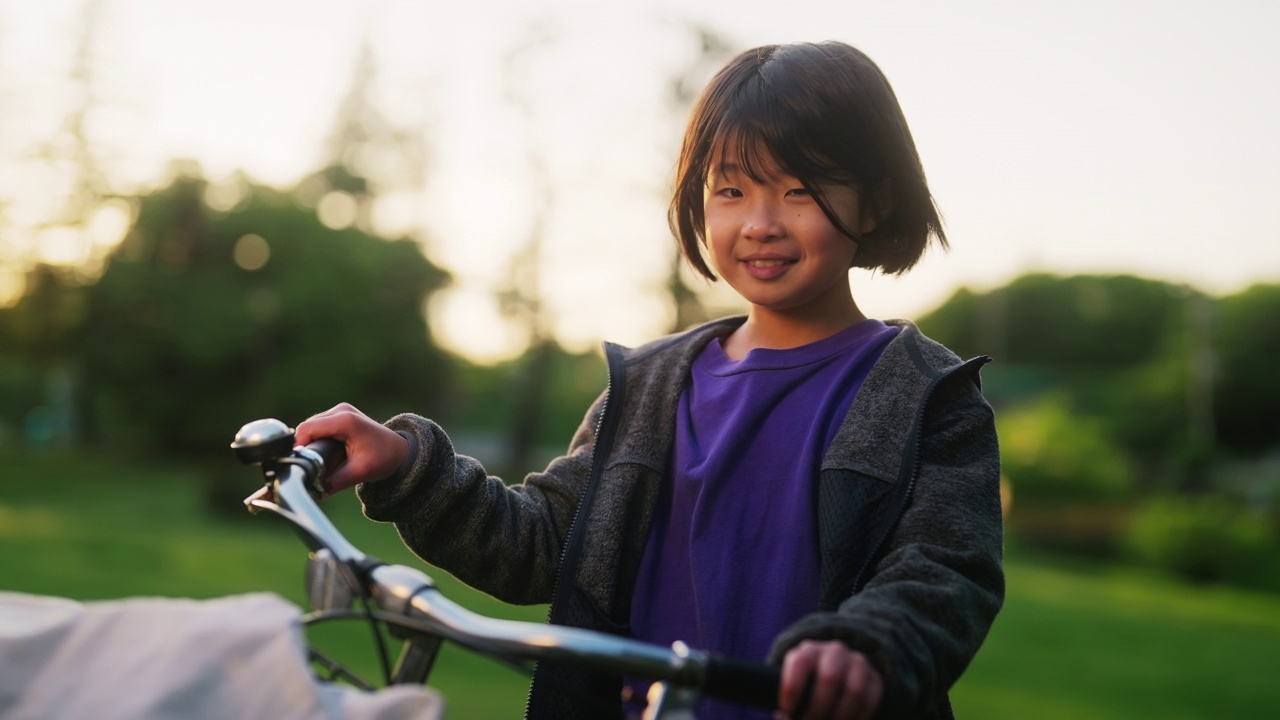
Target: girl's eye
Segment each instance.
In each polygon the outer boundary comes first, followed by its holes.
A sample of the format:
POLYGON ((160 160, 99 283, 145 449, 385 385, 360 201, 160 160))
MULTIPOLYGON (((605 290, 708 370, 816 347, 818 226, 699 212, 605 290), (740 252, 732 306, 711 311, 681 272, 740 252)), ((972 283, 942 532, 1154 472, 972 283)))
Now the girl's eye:
POLYGON ((730 187, 722 188, 716 193, 725 197, 735 198, 742 197, 742 192, 738 188, 730 187))
POLYGON ((802 187, 797 187, 787 191, 787 195, 791 196, 795 196, 806 197, 812 195, 806 188, 802 187))

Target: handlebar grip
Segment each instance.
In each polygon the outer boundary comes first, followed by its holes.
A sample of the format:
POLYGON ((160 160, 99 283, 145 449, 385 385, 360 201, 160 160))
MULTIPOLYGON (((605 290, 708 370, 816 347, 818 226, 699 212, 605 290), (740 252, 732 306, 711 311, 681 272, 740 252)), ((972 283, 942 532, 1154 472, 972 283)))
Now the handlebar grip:
POLYGON ((344 443, 333 438, 319 438, 305 446, 320 455, 329 471, 335 470, 345 463, 346 455, 344 443))
POLYGON ((345 443, 333 438, 319 438, 308 444, 306 448, 319 455, 324 464, 323 471, 316 480, 319 487, 325 492, 329 490, 328 476, 337 471, 346 461, 345 443))
POLYGON ((719 656, 713 656, 708 659, 704 692, 724 700, 769 710, 776 709, 778 703, 781 669, 777 666, 745 661, 719 656))
POLYGON ((334 472, 346 462, 345 444, 333 438, 321 438, 309 443, 306 447, 319 455, 325 463, 326 474, 334 472))

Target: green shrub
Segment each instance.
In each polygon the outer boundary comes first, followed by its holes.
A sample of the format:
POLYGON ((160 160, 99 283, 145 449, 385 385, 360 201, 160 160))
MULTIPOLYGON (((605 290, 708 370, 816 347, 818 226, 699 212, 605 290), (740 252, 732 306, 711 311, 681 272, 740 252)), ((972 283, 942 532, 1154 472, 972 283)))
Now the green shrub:
POLYGON ((1221 497, 1211 496, 1187 497, 1169 496, 1155 499, 1137 509, 1131 519, 1126 539, 1126 546, 1133 559, 1143 564, 1169 571, 1185 578, 1200 582, 1224 582, 1254 588, 1280 590, 1280 543, 1266 517, 1248 511, 1221 497))
POLYGON ((997 416, 1003 471, 1012 486, 1015 512, 1019 504, 1094 504, 1119 500, 1129 495, 1133 485, 1133 476, 1127 456, 1106 432, 1102 422, 1075 412, 1067 400, 1059 396, 1048 396, 1032 404, 1000 412, 997 416))

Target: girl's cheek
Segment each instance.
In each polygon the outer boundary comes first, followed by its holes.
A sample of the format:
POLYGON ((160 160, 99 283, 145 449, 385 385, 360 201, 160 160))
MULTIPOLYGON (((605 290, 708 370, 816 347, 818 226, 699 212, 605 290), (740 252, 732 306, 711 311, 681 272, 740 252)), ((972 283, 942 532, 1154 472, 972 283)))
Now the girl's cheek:
POLYGON ((727 251, 722 241, 722 237, 718 234, 709 226, 706 233, 708 255, 713 268, 718 272, 722 270, 723 260, 724 256, 727 251))

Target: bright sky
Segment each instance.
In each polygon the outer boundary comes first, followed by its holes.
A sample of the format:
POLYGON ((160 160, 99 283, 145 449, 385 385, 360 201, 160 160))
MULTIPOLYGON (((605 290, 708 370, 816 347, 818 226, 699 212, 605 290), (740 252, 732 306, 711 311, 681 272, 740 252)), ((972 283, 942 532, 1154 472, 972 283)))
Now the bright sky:
MULTIPOLYGON (((904 279, 853 274, 855 295, 869 316, 914 317, 930 310, 960 286, 991 288, 1027 271, 1123 272, 1187 283, 1214 294, 1280 279, 1280 245, 1270 211, 1280 193, 1280 51, 1280 2, 1080 0, 1071 3, 817 0, 806 2, 638 0, 634 2, 483 0, 449 4, 403 0, 358 3, 327 0, 104 0, 95 53, 102 110, 91 131, 117 184, 160 183, 170 157, 196 157, 215 180, 241 169, 260 181, 288 186, 315 166, 365 33, 373 40, 381 77, 378 93, 396 119, 423 127, 430 145, 430 175, 424 197, 400 198, 388 222, 424 226, 430 256, 453 272, 458 282, 434 318, 449 344, 479 357, 498 357, 514 347, 485 293, 500 278, 504 257, 529 236, 534 198, 529 158, 539 154, 553 183, 541 268, 558 334, 573 347, 588 347, 601 337, 633 344, 658 335, 670 320, 654 293, 668 255, 664 197, 681 122, 665 105, 666 82, 694 59, 692 36, 681 22, 700 22, 742 49, 769 42, 840 39, 862 48, 882 66, 902 102, 953 243, 950 253, 932 253, 904 279), (533 109, 525 120, 504 97, 503 57, 530 37, 535 25, 550 39, 525 52, 518 83, 533 109)), ((0 0, 0 156, 9 161, 48 137, 67 108, 63 89, 75 47, 81 0, 0 0)), ((0 170, 0 200, 12 226, 30 225, 43 211, 39 177, 12 163, 0 170)), ((7 247, 21 246, 23 236, 10 229, 7 247)), ((56 239, 44 239, 46 255, 57 255, 56 239)))

